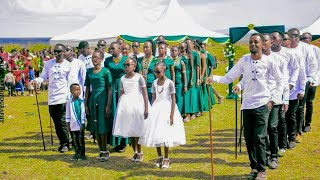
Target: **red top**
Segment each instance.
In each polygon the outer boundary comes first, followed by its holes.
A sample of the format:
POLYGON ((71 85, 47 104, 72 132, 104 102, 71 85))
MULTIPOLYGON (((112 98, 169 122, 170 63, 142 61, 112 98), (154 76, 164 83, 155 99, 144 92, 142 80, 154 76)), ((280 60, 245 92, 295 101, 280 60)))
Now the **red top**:
POLYGON ((21 77, 22 71, 18 70, 14 70, 13 73, 13 74, 15 77, 16 82, 20 82, 21 81, 21 77))
POLYGON ((3 52, 5 53, 0 53, 0 57, 1 55, 4 59, 4 61, 8 62, 9 55, 8 52, 3 52))

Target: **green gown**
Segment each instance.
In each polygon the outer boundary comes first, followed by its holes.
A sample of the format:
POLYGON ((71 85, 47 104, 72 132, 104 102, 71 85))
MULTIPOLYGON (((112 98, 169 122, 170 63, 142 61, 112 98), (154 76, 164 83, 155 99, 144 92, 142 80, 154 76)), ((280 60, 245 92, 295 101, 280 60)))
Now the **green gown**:
POLYGON ((193 79, 193 84, 191 88, 190 87, 191 99, 190 103, 191 107, 191 113, 196 113, 200 111, 199 96, 199 87, 197 87, 197 74, 196 70, 197 66, 200 66, 200 57, 198 53, 194 50, 192 52, 192 56, 194 65, 193 70, 194 68, 193 79))
MULTIPOLYGON (((207 76, 213 75, 212 74, 211 69, 214 65, 216 60, 209 52, 205 53, 207 54, 206 58, 207 68, 207 76)), ((212 86, 210 86, 210 91, 211 105, 212 105, 216 104, 216 101, 215 100, 212 86)))
MULTIPOLYGON (((202 84, 199 87, 199 97, 200 111, 203 112, 207 111, 209 110, 208 99, 208 94, 207 87, 205 83, 205 79, 207 75, 207 68, 206 71, 202 80, 202 84)), ((200 67, 200 74, 202 70, 203 69, 201 64, 200 67)), ((199 53, 204 54, 204 52, 202 51, 199 53)), ((199 54, 200 60, 201 62, 201 58, 199 54)))
POLYGON ((157 62, 159 62, 160 61, 155 58, 153 58, 148 66, 144 67, 147 68, 144 70, 142 65, 143 57, 142 57, 138 59, 138 70, 141 71, 143 76, 144 71, 148 71, 146 73, 147 80, 146 78, 146 83, 148 95, 149 101, 151 104, 152 100, 152 84, 153 82, 156 78, 154 72, 154 67, 157 62))
POLYGON ((108 101, 107 90, 112 84, 112 79, 110 71, 106 68, 102 68, 100 72, 99 73, 95 73, 93 72, 93 68, 91 68, 87 70, 85 83, 86 88, 90 88, 91 85, 92 89, 89 99, 90 120, 88 121, 87 128, 88 131, 99 134, 105 134, 112 131, 112 125, 113 119, 111 118, 106 118, 105 115, 105 109, 108 101))
POLYGON ((176 63, 178 64, 174 64, 175 78, 175 82, 176 98, 176 103, 181 114, 182 111, 183 103, 183 84, 184 86, 182 75, 182 64, 183 62, 180 58, 179 62, 176 63))
MULTIPOLYGON (((119 63, 118 64, 114 63, 113 58, 114 57, 109 57, 105 59, 105 67, 108 68, 111 74, 112 78, 112 106, 113 114, 115 115, 116 113, 117 103, 120 96, 120 89, 121 77, 126 74, 125 73, 124 68, 124 64, 127 58, 127 56, 122 56, 122 57, 119 63)), ((121 138, 117 138, 113 136, 112 136, 111 140, 110 145, 114 146, 116 145, 120 145, 121 138)), ((126 144, 128 144, 128 138, 126 138, 126 144)))
POLYGON ((183 95, 183 102, 181 114, 188 114, 192 113, 191 98, 191 89, 189 87, 190 82, 191 78, 191 65, 189 59, 184 56, 182 56, 181 59, 184 63, 186 68, 186 81, 188 82, 184 83, 188 86, 188 91, 184 94, 183 95))

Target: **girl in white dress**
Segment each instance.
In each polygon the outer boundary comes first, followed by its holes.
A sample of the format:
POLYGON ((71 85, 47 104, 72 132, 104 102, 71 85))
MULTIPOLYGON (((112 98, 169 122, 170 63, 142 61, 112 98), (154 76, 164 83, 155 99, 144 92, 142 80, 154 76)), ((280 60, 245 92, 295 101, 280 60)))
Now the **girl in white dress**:
POLYGON ((158 155, 156 166, 165 169, 169 167, 169 147, 172 147, 186 144, 185 132, 182 118, 180 113, 176 104, 175 93, 175 87, 173 82, 165 76, 165 65, 163 62, 159 62, 155 65, 154 72, 157 78, 153 83, 152 88, 152 103, 152 112, 148 118, 144 130, 142 138, 140 136, 139 144, 149 147, 156 147, 158 155), (164 151, 165 155, 163 159, 161 150, 161 146, 164 146, 164 151))
POLYGON ((127 75, 121 76, 121 83, 120 87, 121 91, 116 113, 114 120, 113 135, 122 137, 126 138, 129 137, 134 151, 134 154, 131 160, 134 162, 141 162, 143 159, 143 154, 141 150, 141 145, 138 145, 139 137, 142 136, 145 120, 148 116, 148 110, 150 109, 150 105, 147 94, 146 84, 143 76, 139 74, 134 72, 138 63, 134 59, 128 58, 124 64, 124 68, 127 75))

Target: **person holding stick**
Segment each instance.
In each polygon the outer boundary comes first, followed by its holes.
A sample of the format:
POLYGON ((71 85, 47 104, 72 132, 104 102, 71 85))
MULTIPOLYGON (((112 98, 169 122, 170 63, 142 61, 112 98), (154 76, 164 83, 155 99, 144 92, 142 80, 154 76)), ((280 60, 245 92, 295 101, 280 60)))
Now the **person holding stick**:
POLYGON ((54 48, 54 53, 56 58, 48 61, 45 65, 39 77, 30 82, 34 86, 41 83, 49 78, 48 93, 48 97, 49 113, 52 118, 54 122, 56 133, 59 139, 60 145, 58 151, 62 153, 69 151, 69 140, 68 129, 67 124, 65 118, 66 108, 66 104, 68 93, 68 82, 69 74, 71 67, 70 63, 65 59, 65 53, 66 49, 63 44, 57 44, 54 48))
POLYGON ((218 76, 212 75, 205 80, 207 84, 215 82, 226 84, 230 83, 243 74, 244 89, 243 98, 243 102, 240 108, 243 110, 244 126, 244 133, 251 169, 251 171, 247 178, 254 179, 266 179, 266 148, 265 141, 267 134, 267 123, 270 111, 272 109, 276 97, 270 93, 270 89, 268 88, 267 77, 271 73, 276 80, 277 84, 276 89, 279 91, 283 90, 284 84, 284 79, 278 67, 274 62, 269 60, 268 57, 262 54, 262 48, 264 45, 264 36, 258 33, 255 33, 250 36, 249 47, 251 54, 246 56, 243 56, 225 76, 218 76))

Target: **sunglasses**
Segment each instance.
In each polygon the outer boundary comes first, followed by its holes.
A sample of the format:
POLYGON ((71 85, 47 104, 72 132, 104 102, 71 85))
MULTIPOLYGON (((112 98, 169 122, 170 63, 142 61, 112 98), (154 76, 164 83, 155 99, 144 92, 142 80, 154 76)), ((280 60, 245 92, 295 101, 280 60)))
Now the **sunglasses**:
POLYGON ((162 72, 160 71, 154 71, 155 74, 160 74, 162 72))
POLYGON ((299 34, 292 34, 292 37, 295 38, 299 37, 299 34))
POLYGON ((125 66, 123 67, 128 67, 133 64, 127 63, 123 65, 125 66))
POLYGON ((138 48, 140 46, 136 45, 132 45, 132 48, 138 48))
POLYGON ((300 40, 307 40, 309 38, 307 37, 304 37, 300 38, 300 40))
POLYGON ((62 50, 53 50, 55 51, 53 52, 58 54, 62 52, 62 50))
POLYGON ((284 41, 290 40, 292 39, 287 38, 283 38, 284 41))
POLYGON ((103 47, 107 45, 101 44, 97 44, 97 47, 103 47))

